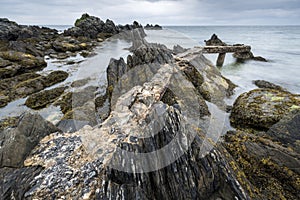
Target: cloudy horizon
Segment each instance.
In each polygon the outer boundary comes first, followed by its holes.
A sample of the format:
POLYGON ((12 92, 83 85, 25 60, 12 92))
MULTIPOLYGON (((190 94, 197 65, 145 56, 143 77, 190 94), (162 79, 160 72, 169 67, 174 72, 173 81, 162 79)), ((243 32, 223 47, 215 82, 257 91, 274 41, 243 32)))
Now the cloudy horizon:
POLYGON ((148 23, 166 25, 300 25, 300 0, 254 0, 245 2, 237 0, 226 0, 228 1, 218 0, 213 1, 205 0, 125 0, 105 1, 101 0, 90 2, 79 0, 54 0, 47 2, 42 2, 38 0, 1 0, 0 17, 8 18, 21 24, 52 25, 70 25, 85 12, 101 18, 102 20, 111 19, 117 24, 121 24, 130 23, 136 20, 143 24, 148 23))

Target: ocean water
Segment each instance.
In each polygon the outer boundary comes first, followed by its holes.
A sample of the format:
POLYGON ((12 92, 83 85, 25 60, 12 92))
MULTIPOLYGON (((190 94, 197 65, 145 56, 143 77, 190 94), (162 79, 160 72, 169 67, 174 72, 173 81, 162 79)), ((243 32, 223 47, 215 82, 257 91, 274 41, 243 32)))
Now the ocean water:
MULTIPOLYGON (((214 32, 221 40, 229 44, 246 44, 251 46, 254 55, 266 58, 269 62, 248 61, 242 64, 237 64, 231 54, 226 55, 224 66, 220 68, 221 73, 239 86, 229 103, 233 103, 236 97, 243 92, 256 88, 252 81, 260 79, 269 81, 279 85, 294 93, 300 93, 300 26, 170 26, 158 31, 147 31, 148 36, 147 39, 152 42, 164 43, 171 49, 175 43, 187 48, 195 46, 205 46, 204 40, 208 40, 214 32)), ((205 56, 214 63, 216 62, 217 54, 206 54, 205 56)))
MULTIPOLYGON (((186 26, 170 26, 162 28, 164 30, 146 30, 147 37, 146 38, 149 42, 153 42, 165 44, 170 48, 177 44, 187 48, 204 45, 204 41, 210 38, 213 33, 217 34, 223 41, 229 44, 241 43, 251 45, 254 55, 265 57, 270 62, 266 62, 251 61, 240 64, 235 63, 235 59, 229 54, 226 55, 224 66, 220 68, 221 73, 238 85, 233 96, 226 100, 228 104, 233 104, 234 100, 242 93, 257 87, 251 81, 260 79, 269 81, 279 85, 294 93, 300 94, 300 26, 186 26)), ((63 84, 69 85, 72 81, 90 77, 93 85, 96 83, 102 85, 106 78, 106 69, 111 58, 119 59, 121 57, 126 58, 129 53, 126 49, 131 45, 127 41, 111 40, 106 42, 94 50, 96 55, 77 65, 62 65, 54 59, 47 60, 48 66, 41 73, 47 73, 53 70, 63 70, 70 73, 70 77, 63 83, 53 86, 54 87, 63 84)), ((16 116, 27 110, 32 110, 24 106, 25 98, 11 102, 5 107, 0 109, 0 119, 10 116, 16 116)), ((50 121, 57 121, 62 115, 57 107, 52 106, 38 111, 41 115, 50 121)), ((72 26, 68 25, 59 26, 53 25, 46 27, 55 28, 61 32, 72 26)), ((206 54, 205 56, 214 63, 216 62, 217 54, 206 54)), ((74 60, 82 58, 78 57, 68 59, 74 60)))

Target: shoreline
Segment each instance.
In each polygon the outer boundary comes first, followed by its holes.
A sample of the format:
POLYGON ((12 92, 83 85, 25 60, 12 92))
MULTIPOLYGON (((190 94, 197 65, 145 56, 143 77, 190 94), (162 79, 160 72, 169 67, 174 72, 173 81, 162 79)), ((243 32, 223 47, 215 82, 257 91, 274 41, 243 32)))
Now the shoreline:
MULTIPOLYGON (((98 28, 104 26, 97 18, 85 14, 76 21, 77 26, 66 31, 73 37, 68 36, 51 41, 53 47, 62 51, 67 49, 75 51, 56 54, 49 48, 49 56, 63 58, 68 66, 77 65, 77 74, 84 74, 84 77, 71 76, 69 71, 57 66, 49 66, 52 71, 48 74, 40 74, 35 71, 3 79, 14 85, 12 89, 14 96, 7 92, 8 98, 17 98, 27 96, 25 104, 35 109, 48 108, 54 105, 62 111, 64 115, 55 126, 34 113, 26 113, 17 118, 12 118, 0 123, 0 174, 1 178, 0 187, 4 199, 16 195, 22 198, 32 199, 47 198, 88 199, 105 199, 117 197, 128 200, 137 198, 146 199, 151 196, 155 199, 268 199, 280 197, 291 199, 298 198, 300 171, 295 167, 300 165, 299 131, 300 107, 300 95, 291 93, 279 86, 261 79, 255 82, 258 88, 236 95, 236 85, 224 76, 214 64, 204 56, 200 48, 185 49, 179 46, 172 49, 163 44, 148 42, 143 28, 136 21, 132 26, 136 27, 127 32, 121 32, 122 46, 117 42, 114 49, 112 42, 108 42, 111 53, 105 47, 106 40, 99 42, 98 33, 84 30, 95 22, 98 28), (78 54, 79 48, 89 46, 89 41, 92 47, 86 60, 70 62, 68 55, 78 54), (102 85, 94 68, 104 73, 100 80, 107 80, 107 84, 102 85), (87 35, 93 39, 80 38, 77 34, 87 35), (232 105, 228 105, 228 100, 237 96, 232 105), (112 52, 122 56, 110 58, 112 52), (77 81, 63 84, 74 77, 77 81), (89 84, 96 78, 96 85, 89 84), (17 77, 18 83, 12 82, 17 77), (132 44, 130 48, 122 48, 132 44), (95 76, 89 77, 92 72, 95 76)), ((47 70, 47 66, 39 59, 24 53, 18 53, 17 64, 40 64, 43 70, 47 70)), ((120 30, 108 19, 104 30, 114 32, 120 30)), ((19 71, 12 58, 7 66, 14 66, 19 71)), ((9 59, 13 55, 1 53, 9 59)), ((130 25, 120 26, 130 30, 130 25)), ((103 31, 100 36, 109 36, 103 31)))

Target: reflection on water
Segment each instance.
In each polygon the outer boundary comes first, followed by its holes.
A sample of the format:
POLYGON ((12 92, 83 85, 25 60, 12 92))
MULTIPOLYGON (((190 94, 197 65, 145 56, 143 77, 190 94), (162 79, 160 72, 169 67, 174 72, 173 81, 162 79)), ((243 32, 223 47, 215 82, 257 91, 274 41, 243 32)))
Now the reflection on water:
MULTIPOLYGON (((126 58, 129 53, 125 48, 130 47, 131 43, 122 40, 114 39, 104 41, 101 45, 94 50, 96 54, 95 56, 86 59, 78 54, 75 56, 62 60, 54 59, 46 57, 47 67, 38 73, 44 75, 46 75, 53 71, 58 70, 65 71, 69 73, 69 77, 65 81, 52 86, 45 89, 47 90, 61 86, 70 86, 73 81, 84 79, 88 79, 87 84, 78 89, 83 89, 81 88, 93 85, 103 88, 106 83, 106 69, 108 65, 111 58, 115 58, 118 59, 122 57, 126 58)), ((0 109, 0 120, 7 117, 18 116, 26 111, 37 112, 40 114, 46 119, 54 123, 58 122, 63 115, 61 112, 59 107, 52 106, 36 111, 29 108, 24 105, 26 98, 22 98, 14 101, 10 103, 5 107, 0 109)), ((76 90, 73 87, 72 91, 76 90)))

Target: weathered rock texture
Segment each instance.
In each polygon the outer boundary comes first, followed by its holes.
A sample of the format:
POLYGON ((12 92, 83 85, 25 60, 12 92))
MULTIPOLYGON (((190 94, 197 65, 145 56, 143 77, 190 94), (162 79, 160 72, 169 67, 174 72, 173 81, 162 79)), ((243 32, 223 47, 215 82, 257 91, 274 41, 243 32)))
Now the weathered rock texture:
POLYGON ((267 129, 271 126, 277 122, 290 111, 300 108, 300 101, 299 96, 283 91, 271 89, 256 89, 249 92, 243 94, 238 97, 234 104, 231 115, 231 121, 234 125, 239 126, 247 126, 265 129, 267 129))

